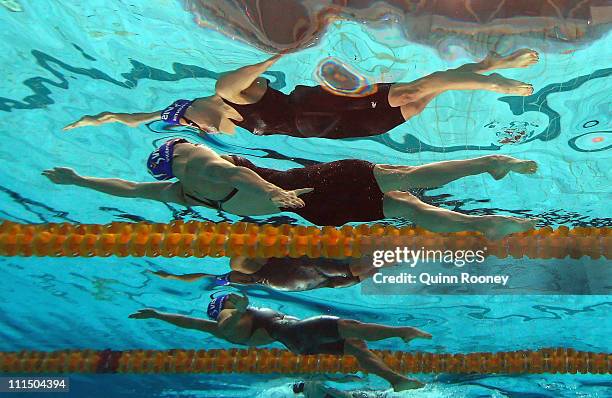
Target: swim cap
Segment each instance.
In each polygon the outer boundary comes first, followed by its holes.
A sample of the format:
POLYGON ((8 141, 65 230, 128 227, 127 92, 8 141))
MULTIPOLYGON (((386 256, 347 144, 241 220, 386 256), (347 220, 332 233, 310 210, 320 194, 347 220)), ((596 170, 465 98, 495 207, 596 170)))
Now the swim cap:
POLYGON ((183 138, 176 138, 167 141, 151 153, 147 161, 147 167, 150 174, 157 180, 166 180, 174 178, 172 170, 172 162, 174 147, 177 143, 185 143, 190 141, 183 138))
POLYGON ((292 389, 295 394, 304 393, 305 383, 304 381, 300 381, 298 382, 297 382, 292 385, 292 389))
POLYGON ((189 106, 194 102, 191 100, 179 99, 170 105, 161 112, 161 120, 166 123, 173 125, 180 125, 180 120, 184 115, 189 106))
POLYGON ((214 284, 217 286, 226 286, 232 283, 229 280, 231 272, 225 274, 216 276, 214 280, 214 284))
POLYGON ((230 294, 225 294, 212 299, 208 306, 207 310, 207 314, 210 319, 217 320, 223 308, 224 303, 228 298, 230 294))

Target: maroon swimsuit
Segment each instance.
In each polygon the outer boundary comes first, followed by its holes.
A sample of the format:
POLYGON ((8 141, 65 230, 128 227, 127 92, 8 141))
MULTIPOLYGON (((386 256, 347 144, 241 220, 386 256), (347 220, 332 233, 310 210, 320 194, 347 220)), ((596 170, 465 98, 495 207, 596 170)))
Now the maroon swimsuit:
POLYGON ((385 218, 383 211, 383 202, 384 194, 380 189, 373 173, 374 164, 366 161, 351 159, 324 163, 281 171, 257 166, 245 158, 233 155, 234 165, 249 168, 265 180, 286 190, 293 190, 301 188, 314 188, 314 191, 300 196, 304 201, 306 206, 302 208, 281 210, 295 213, 314 224, 321 225, 339 226, 351 222, 364 222, 381 220, 385 218))

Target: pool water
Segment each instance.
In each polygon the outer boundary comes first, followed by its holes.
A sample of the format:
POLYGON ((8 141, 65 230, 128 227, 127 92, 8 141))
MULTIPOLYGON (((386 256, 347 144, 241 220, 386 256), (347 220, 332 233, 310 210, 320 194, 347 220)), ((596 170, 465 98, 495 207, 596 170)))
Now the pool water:
MULTIPOLYGON (((142 221, 167 222, 174 220, 240 221, 239 217, 203 208, 189 209, 176 205, 112 197, 75 187, 52 185, 40 172, 56 166, 72 167, 84 175, 151 181, 143 163, 156 143, 168 137, 185 136, 206 144, 220 153, 240 154, 263 166, 284 169, 306 164, 354 157, 375 162, 413 165, 499 153, 536 160, 540 166, 536 175, 511 175, 498 182, 487 176, 473 176, 424 193, 429 201, 470 214, 500 214, 540 217, 540 226, 612 227, 610 215, 612 51, 610 34, 572 51, 542 52, 540 63, 527 69, 503 70, 502 75, 534 84, 532 97, 510 97, 483 91, 448 92, 436 98, 424 111, 388 134, 366 139, 332 140, 253 135, 243 130, 236 134, 201 137, 187 129, 169 130, 159 123, 135 129, 115 124, 63 132, 62 127, 84 115, 103 111, 132 112, 162 109, 176 99, 211 95, 218 73, 263 60, 269 55, 242 42, 197 25, 178 0, 92 1, 86 2, 23 2, 21 13, 2 8, 0 127, 4 140, 0 152, 4 167, 0 180, 0 218, 21 223, 142 221)), ((110 349, 230 348, 228 342, 152 320, 137 321, 126 318, 129 313, 145 307, 203 317, 212 287, 203 282, 188 283, 156 279, 147 270, 223 273, 229 271, 229 259, 0 258, 0 351, 82 348, 110 349)), ((499 351, 561 347, 600 352, 612 352, 611 295, 508 295, 486 296, 426 295, 364 296, 359 286, 343 289, 285 293, 257 287, 241 287, 256 305, 270 307, 299 317, 328 314, 391 325, 411 325, 433 333, 433 341, 417 341, 405 347, 392 339, 369 344, 372 348, 450 352, 499 351)), ((475 60, 463 51, 443 58, 433 47, 396 40, 391 47, 361 23, 345 21, 332 24, 317 45, 285 56, 266 75, 276 88, 288 93, 296 84, 317 85, 316 66, 329 57, 346 64, 370 81, 408 81, 475 60)), ((296 379, 282 375, 258 376, 236 374, 180 376, 71 375, 71 396, 291 397, 286 385, 296 379)), ((609 376, 574 375, 490 376, 416 375, 429 385, 420 391, 386 394, 390 397, 609 397, 612 384, 609 376)), ((363 388, 385 390, 388 384, 373 375, 332 385, 345 389, 363 388)), ((281 216, 248 218, 249 221, 307 223, 287 212, 281 216)), ((555 260, 505 260, 509 268, 527 263, 554 265, 555 260)), ((584 264, 608 266, 607 260, 580 260, 584 264)), ((386 220, 393 225, 405 225, 403 220, 386 220)))

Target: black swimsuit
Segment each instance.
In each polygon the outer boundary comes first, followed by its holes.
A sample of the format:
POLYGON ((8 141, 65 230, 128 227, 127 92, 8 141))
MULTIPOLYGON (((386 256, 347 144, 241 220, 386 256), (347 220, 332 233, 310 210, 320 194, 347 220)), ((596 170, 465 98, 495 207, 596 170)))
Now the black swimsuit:
POLYGON ((400 107, 391 107, 387 99, 392 83, 381 83, 366 88, 363 92, 372 92, 372 94, 359 97, 336 95, 319 86, 307 86, 299 85, 288 95, 268 86, 264 95, 257 103, 244 105, 235 104, 225 99, 222 100, 241 114, 243 121, 234 121, 235 124, 258 135, 269 135, 280 134, 298 137, 316 137, 336 139, 372 136, 385 133, 405 122, 400 107))
POLYGON ((270 309, 249 307, 245 310, 251 317, 252 321, 251 336, 257 329, 264 329, 270 337, 283 344, 293 353, 308 355, 320 354, 343 355, 344 351, 345 340, 340 335, 338 329, 338 322, 339 318, 330 316, 319 316, 308 318, 303 320, 274 311, 270 309))

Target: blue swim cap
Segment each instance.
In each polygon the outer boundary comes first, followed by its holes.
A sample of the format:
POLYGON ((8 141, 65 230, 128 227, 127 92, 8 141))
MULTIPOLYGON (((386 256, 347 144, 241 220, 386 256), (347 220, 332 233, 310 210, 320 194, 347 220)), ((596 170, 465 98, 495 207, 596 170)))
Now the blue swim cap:
POLYGON ((174 125, 180 125, 180 120, 184 115, 187 110, 191 104, 195 101, 191 100, 179 99, 170 105, 162 111, 160 116, 162 121, 169 124, 174 125))
POLYGON ((174 147, 177 143, 185 143, 190 141, 183 138, 176 138, 167 141, 151 153, 147 161, 147 167, 150 174, 157 180, 168 180, 174 177, 172 170, 172 162, 174 147))
POLYGON ((212 299, 208 306, 207 310, 207 314, 209 318, 213 320, 217 320, 220 314, 223 309, 223 305, 228 298, 230 294, 225 294, 212 299))
POLYGON ((229 280, 231 272, 225 274, 216 276, 214 280, 214 284, 217 286, 226 286, 231 284, 230 280, 229 280))

